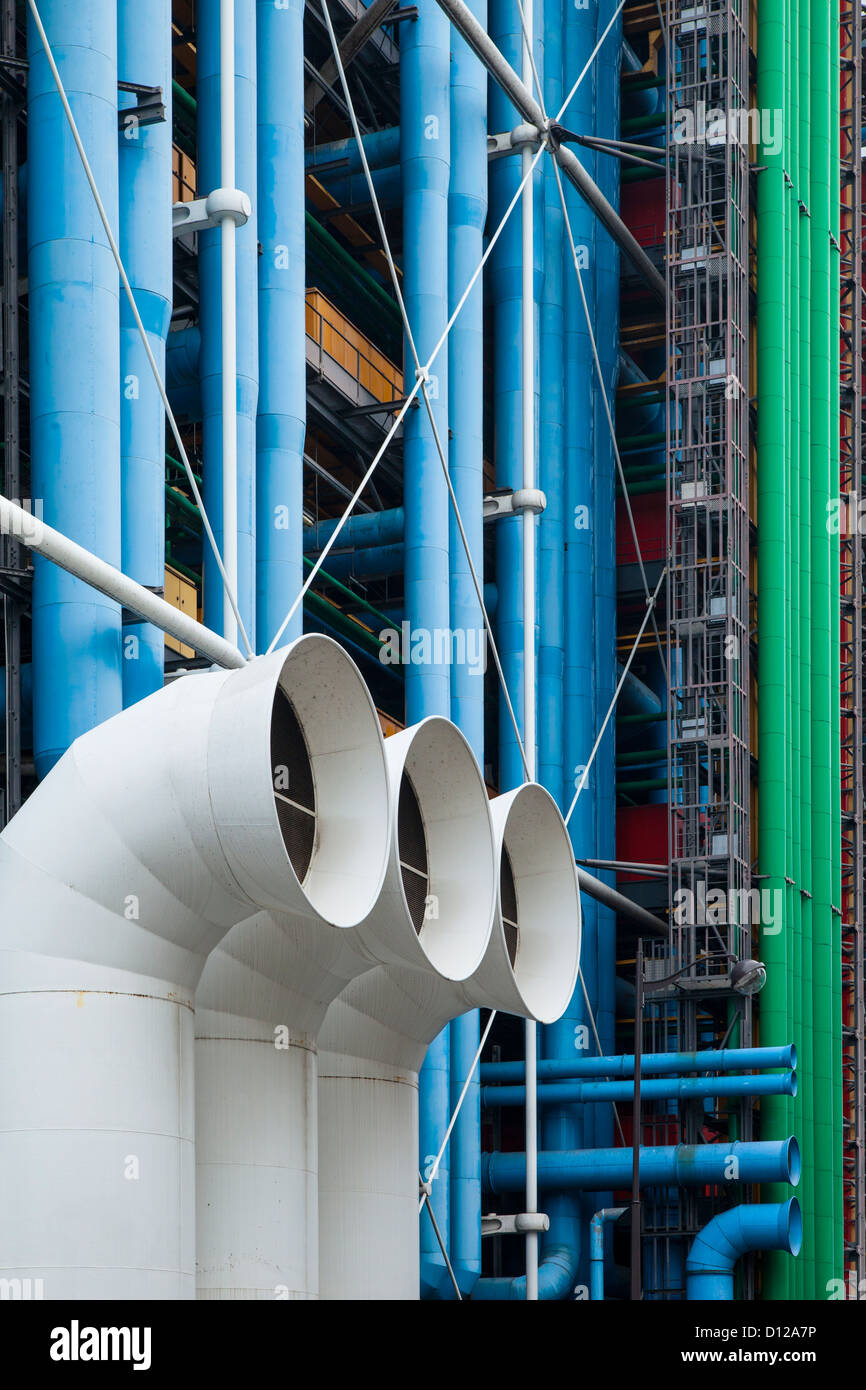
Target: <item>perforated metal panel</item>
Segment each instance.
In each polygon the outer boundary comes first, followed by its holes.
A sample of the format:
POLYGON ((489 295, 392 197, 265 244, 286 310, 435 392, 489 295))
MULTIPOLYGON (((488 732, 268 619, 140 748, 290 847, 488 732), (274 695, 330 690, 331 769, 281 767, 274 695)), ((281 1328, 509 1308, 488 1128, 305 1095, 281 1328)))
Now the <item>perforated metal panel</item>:
POLYGON ((503 846, 500 871, 500 894, 503 925, 506 947, 510 963, 514 968, 519 944, 519 930, 518 909, 513 871, 507 849, 503 846))
POLYGON ((276 807, 283 840, 293 868, 300 882, 304 881, 310 866, 316 833, 316 804, 313 771, 303 731, 291 703, 282 690, 278 690, 274 700, 271 727, 271 763, 276 807))
POLYGON ((402 882, 411 919, 416 931, 420 932, 424 921, 429 888, 427 841, 422 816, 415 791, 409 775, 404 771, 401 782, 398 810, 398 841, 402 882))

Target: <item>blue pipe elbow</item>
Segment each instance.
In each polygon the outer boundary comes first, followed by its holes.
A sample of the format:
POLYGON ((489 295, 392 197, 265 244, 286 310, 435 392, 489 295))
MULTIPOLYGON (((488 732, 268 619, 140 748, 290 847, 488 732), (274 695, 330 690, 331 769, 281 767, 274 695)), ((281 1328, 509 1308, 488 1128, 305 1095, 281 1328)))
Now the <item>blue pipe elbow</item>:
POLYGON ((802 1218, 798 1200, 793 1197, 782 1203, 737 1206, 716 1216, 698 1235, 691 1246, 686 1265, 686 1295, 688 1301, 733 1301, 734 1268, 737 1260, 746 1252, 760 1250, 781 1250, 795 1256, 799 1253, 802 1241, 802 1218))
MULTIPOLYGON (((545 1245, 544 1256, 538 1272, 538 1301, 550 1301, 563 1300, 573 1292, 577 1276, 578 1258, 578 1247, 565 1244, 560 1244, 553 1246, 545 1245)), ((472 1296, 473 1301, 526 1301, 526 1280, 525 1276, 510 1278, 492 1278, 479 1280, 474 1289, 472 1296)))

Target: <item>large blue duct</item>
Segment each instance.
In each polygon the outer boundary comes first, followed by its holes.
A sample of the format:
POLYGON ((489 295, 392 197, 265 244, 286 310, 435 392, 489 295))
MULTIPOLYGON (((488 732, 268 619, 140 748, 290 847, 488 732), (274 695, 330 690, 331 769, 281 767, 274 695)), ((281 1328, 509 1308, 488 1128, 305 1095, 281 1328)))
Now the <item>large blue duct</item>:
MULTIPOLYGON (((300 591, 302 580, 303 453, 306 421, 305 289, 305 230, 302 215, 304 179, 304 129, 303 0, 289 0, 279 8, 269 0, 256 0, 257 54, 258 235, 262 246, 258 261, 259 387, 256 427, 256 554, 256 646, 264 652, 300 591)), ((302 634, 301 606, 280 640, 285 644, 302 634)))
MULTIPOLYGON (((246 224, 236 230, 237 383, 237 503, 238 607, 251 642, 255 631, 255 510, 256 420, 258 388, 258 262, 256 136, 257 111, 256 78, 256 11, 252 4, 235 6, 236 187, 249 196, 252 212, 246 224)), ((218 547, 222 550, 222 425, 221 230, 217 227, 199 234, 199 267, 201 343, 200 366, 204 468, 204 501, 218 547)), ((220 0, 198 0, 197 15, 198 184, 201 195, 208 195, 220 186, 220 0)), ((217 632, 223 631, 224 585, 208 546, 204 550, 204 621, 217 632)))
MULTIPOLYGON (((404 534, 404 509, 400 507, 389 510, 357 514, 349 517, 340 530, 337 545, 340 549, 353 547, 382 546, 402 543, 404 534)), ((303 549, 305 553, 315 553, 323 549, 339 524, 339 520, 327 520, 303 529, 303 549)))
MULTIPOLYGON (((343 177, 363 172, 361 157, 354 135, 342 139, 311 146, 304 153, 304 164, 307 172, 316 172, 322 165, 343 177)), ((401 136, 400 127, 394 126, 377 131, 373 131, 363 136, 364 152, 370 169, 375 170, 396 165, 401 159, 401 136)))
MULTIPOLYGON (((495 474, 497 486, 511 490, 523 486, 522 220, 520 207, 514 209, 491 256, 489 283, 493 317, 495 474)), ((498 597, 497 642, 505 680, 519 728, 524 728, 523 518, 517 516, 498 520, 495 533, 498 597)), ((488 33, 509 63, 518 73, 522 69, 523 36, 517 7, 509 0, 490 0, 488 33)), ((523 176, 520 154, 516 153, 493 161, 489 174, 491 225, 498 226, 523 176)), ((506 701, 499 699, 499 790, 506 790, 521 784, 525 772, 506 701)), ((540 225, 542 180, 538 171, 533 177, 535 221, 533 274, 536 342, 538 338, 538 306, 541 298, 543 242, 540 225)), ((508 132, 522 123, 522 118, 495 82, 489 84, 489 130, 508 132)), ((534 392, 537 397, 537 365, 534 392)))
MULTIPOLYGON (((541 378, 544 384, 539 407, 540 425, 539 484, 548 502, 538 522, 538 557, 539 627, 537 727, 538 733, 538 779, 563 808, 563 743, 562 738, 564 651, 564 441, 565 385, 562 367, 564 352, 564 221, 552 160, 542 163, 544 207, 544 277, 540 319, 541 378)), ((562 0, 548 0, 544 7, 544 95, 547 112, 558 111, 563 94, 562 42, 562 0)))
MULTIPOLYGON (((141 127, 133 114, 137 99, 133 93, 118 92, 119 105, 131 113, 121 119, 119 145, 119 247, 141 319, 160 372, 164 376, 166 339, 170 323, 173 285, 171 205, 172 197, 171 0, 126 0, 118 5, 118 80, 162 89, 166 120, 141 127)), ((164 583, 165 519, 165 410, 126 296, 120 295, 120 339, 122 567, 125 573, 147 588, 161 589, 164 583)), ((165 639, 158 627, 136 620, 123 628, 123 704, 127 706, 162 688, 165 639)))
MULTIPOLYGON (((640 1187, 676 1185, 693 1187, 708 1184, 783 1182, 796 1186, 799 1182, 801 1167, 799 1145, 794 1137, 778 1141, 642 1147, 640 1151, 640 1187)), ((548 1190, 570 1189, 596 1192, 630 1187, 632 1176, 632 1148, 614 1148, 538 1153, 539 1186, 548 1190)), ((482 1173, 485 1190, 495 1194, 521 1191, 525 1183, 525 1155, 521 1153, 494 1153, 482 1155, 482 1173)))
POLYGON ((781 1250, 796 1257, 802 1244, 802 1219, 799 1202, 793 1197, 783 1203, 742 1205, 719 1214, 697 1235, 690 1249, 686 1264, 686 1296, 689 1301, 733 1301, 735 1262, 746 1252, 762 1250, 781 1250))
MULTIPOLYGON (((564 781, 561 805, 568 808, 595 736, 593 689, 593 546, 592 357, 584 313, 581 306, 569 244, 566 239, 563 293, 564 317, 563 371, 564 383, 564 566, 563 681, 561 740, 564 781)), ((571 1252, 568 1281, 563 1275, 551 1296, 566 1297, 577 1281, 587 1282, 587 1254, 583 1237, 589 1221, 574 1193, 552 1191, 546 1205, 552 1227, 543 1240, 544 1265, 566 1246, 571 1252)), ((591 0, 584 10, 563 2, 562 21, 562 97, 568 92, 589 58, 595 42, 597 3, 591 0)), ((574 1058, 580 1050, 595 1050, 582 987, 579 981, 567 1011, 559 1021, 541 1031, 541 1068, 545 1059, 574 1058)), ((574 1106, 547 1107, 540 1126, 543 1149, 581 1149, 592 1143, 594 1116, 574 1106)), ((564 179, 565 202, 581 260, 585 293, 593 313, 595 216, 564 179)), ((595 857, 595 768, 568 823, 576 852, 583 857, 595 857)), ((593 1009, 597 1006, 597 904, 584 895, 581 970, 593 1009)), ((595 119, 595 70, 592 66, 563 116, 568 128, 592 132, 595 119)), ((581 160, 594 177, 595 159, 590 151, 581 149, 581 160)))
MULTIPOLYGON (((453 30, 450 85, 451 167, 448 206, 448 309, 452 313, 481 260, 487 209, 487 73, 461 36, 453 30)), ((484 570, 483 506, 483 355, 484 343, 483 282, 480 276, 448 338, 449 422, 449 471, 476 573, 482 585, 484 570)), ((451 1258, 462 1293, 469 1294, 481 1274, 480 1086, 476 1070, 460 1111, 451 1137, 451 1258)), ((479 633, 477 651, 483 650, 484 624, 463 543, 452 510, 449 514, 450 608, 452 630, 467 634, 479 633)), ((455 662, 451 671, 451 716, 466 737, 482 769, 484 765, 484 674, 476 667, 455 662)), ((478 1049, 479 1013, 471 1010, 450 1023, 450 1112, 454 1111, 478 1049)), ((486 27, 487 0, 468 0, 474 16, 486 27)))
MULTIPOLYGON (((31 490, 45 522, 117 567, 121 562, 121 521, 118 275, 38 34, 27 13, 29 193, 28 210, 31 442, 31 490)), ((36 555, 32 607, 34 686, 34 752, 37 774, 43 778, 75 738, 120 711, 122 704, 121 615, 119 605, 36 555)), ((42 0, 41 15, 110 223, 116 228, 118 204, 116 0, 42 0)))
MULTIPOLYGON (((448 246, 448 198, 450 163, 450 114, 449 91, 450 26, 439 6, 430 3, 402 28, 400 54, 400 155, 403 183, 404 301, 422 368, 426 363, 447 324, 448 246)), ((405 615, 412 632, 449 628, 449 505, 447 489, 426 407, 422 404, 404 419, 405 615)), ((439 1150, 449 1118, 450 1053, 447 1029, 430 1046, 421 1073, 419 1111, 420 1165, 423 1174, 439 1150)), ((406 720, 410 725, 431 714, 450 716, 450 672, 444 662, 406 666, 406 720)), ((434 1296, 445 1289, 447 1273, 428 1215, 421 1213, 421 1293, 434 1296)), ((448 354, 444 347, 431 369, 427 388, 443 451, 448 449, 448 354)), ((446 1151, 430 1199, 443 1240, 448 1241, 450 1229, 450 1164, 446 1151)), ((404 355, 407 391, 415 385, 415 366, 407 344, 404 355)))

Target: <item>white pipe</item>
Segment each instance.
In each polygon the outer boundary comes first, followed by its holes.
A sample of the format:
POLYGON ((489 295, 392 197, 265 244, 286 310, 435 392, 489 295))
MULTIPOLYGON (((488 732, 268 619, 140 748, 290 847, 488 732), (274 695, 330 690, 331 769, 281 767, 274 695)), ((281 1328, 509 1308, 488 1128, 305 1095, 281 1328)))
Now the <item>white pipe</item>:
POLYGON ((23 544, 166 633, 176 638, 224 668, 236 668, 245 665, 245 659, 237 647, 168 603, 83 547, 41 521, 39 517, 4 496, 0 496, 0 534, 13 536, 23 544))
MULTIPOLYGON (((1 951, 0 1055, 16 1062, 0 1069, 0 1160, 5 1198, 0 1211, 0 1278, 40 1278, 47 1299, 194 1298, 193 995, 206 957, 232 926, 264 908, 303 913, 310 898, 327 907, 346 895, 325 871, 301 890, 291 864, 275 795, 273 766, 293 763, 295 738, 287 738, 274 710, 320 672, 337 644, 309 635, 281 651, 228 672, 187 675, 76 740, 0 836, 1 951)), ((340 712, 341 684, 299 714, 310 747, 340 712)))
MULTIPOLYGON (((580 941, 580 908, 571 844, 560 813, 546 791, 534 784, 526 784, 491 803, 499 881, 504 845, 509 850, 518 907, 519 937, 514 967, 510 962, 498 886, 493 930, 482 961, 466 982, 449 982, 410 968, 378 967, 351 983, 329 1009, 319 1038, 319 1183, 321 1295, 330 1299, 416 1299, 418 1294, 417 1077, 428 1045, 449 1019, 476 1007, 491 1007, 552 1022, 565 1010, 576 980, 580 941)), ((459 896, 445 906, 459 929, 463 915, 459 896)))
POLYGON ((353 686, 322 669, 295 701, 300 717, 322 689, 342 688, 342 705, 332 711, 341 746, 324 767, 312 740, 309 749, 316 786, 316 849, 305 889, 311 900, 303 913, 262 913, 235 926, 209 959, 196 995, 197 1251, 199 1299, 312 1299, 318 1293, 316 1038, 330 1002, 355 978, 384 960, 425 970, 430 977, 467 974, 478 966, 493 924, 493 841, 484 782, 466 740, 448 720, 434 717, 383 742, 375 709, 358 672, 353 686), (429 886, 408 903, 401 864, 411 846, 401 842, 401 790, 405 773, 411 780, 426 835, 429 886), (317 860, 336 850, 328 871, 342 882, 341 897, 325 900, 316 891, 317 860), (458 897, 464 909, 459 919, 453 908, 458 897))
MULTIPOLYGON (((534 219, 534 181, 530 177, 522 194, 522 478, 524 490, 534 490, 536 486, 535 444, 534 219)), ((529 778, 536 776, 536 682, 535 665, 536 551, 536 514, 528 508, 523 514, 524 742, 529 778)), ((526 1182, 526 1213, 536 1213, 538 1208, 537 1159, 537 1031, 534 1019, 527 1019, 525 1026, 526 1087, 525 1120, 526 1182)), ((531 1230, 525 1237, 526 1301, 536 1301, 538 1297, 538 1233, 531 1230)), ((522 79, 527 90, 531 90, 532 72, 533 0, 525 0, 524 15, 526 29, 522 50, 522 79)), ((523 176, 531 169, 533 153, 530 145, 524 145, 521 158, 523 176)))
MULTIPOLYGON (((237 480, 237 333, 236 310, 236 221, 228 211, 220 219, 221 255, 222 439, 222 554, 228 588, 224 594, 223 629, 227 640, 237 643, 237 621, 229 596, 238 592, 237 480)), ((220 0, 220 174, 222 190, 235 190, 235 57, 234 0, 220 0)))

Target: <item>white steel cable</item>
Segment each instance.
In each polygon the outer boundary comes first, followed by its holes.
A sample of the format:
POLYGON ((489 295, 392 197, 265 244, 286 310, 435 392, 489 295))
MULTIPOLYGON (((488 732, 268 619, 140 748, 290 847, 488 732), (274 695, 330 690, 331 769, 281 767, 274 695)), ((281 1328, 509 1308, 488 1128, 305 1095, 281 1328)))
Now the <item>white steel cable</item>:
POLYGON ((194 497, 248 656, 252 656, 253 652, 201 497, 155 358, 153 354, 117 244, 88 159, 35 0, 27 0, 89 185, 155 381, 194 497))
MULTIPOLYGON (((421 1184, 427 1188, 435 1180, 452 1132, 481 1056, 493 1023, 497 1015, 497 1010, 492 1010, 480 1040, 479 1045, 447 1128, 439 1150, 432 1165, 426 1184, 421 1184)), ((419 1205, 419 1215, 428 1194, 426 1189, 419 1205)))

